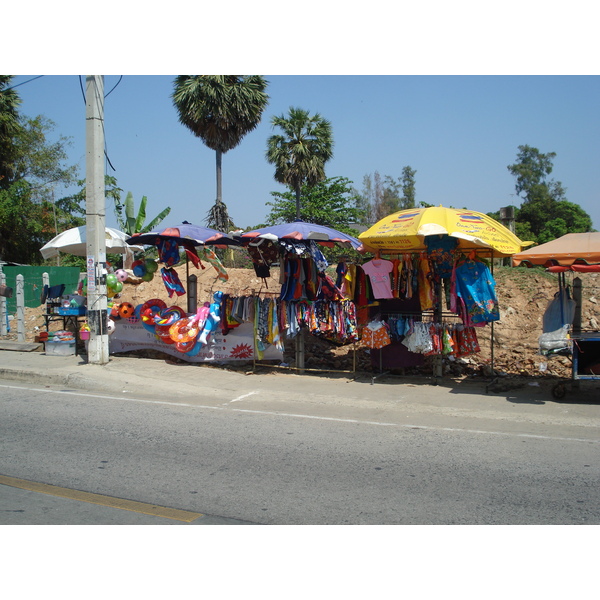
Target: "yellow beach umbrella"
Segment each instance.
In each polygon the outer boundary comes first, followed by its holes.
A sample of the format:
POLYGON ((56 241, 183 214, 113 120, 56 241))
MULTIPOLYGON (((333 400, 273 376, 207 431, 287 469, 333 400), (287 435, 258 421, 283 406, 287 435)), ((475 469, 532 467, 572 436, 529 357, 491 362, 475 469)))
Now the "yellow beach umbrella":
POLYGON ((425 236, 446 235, 458 239, 458 248, 466 250, 482 248, 490 249, 493 257, 507 257, 519 252, 534 242, 523 242, 505 226, 485 214, 470 210, 447 208, 440 205, 435 207, 407 209, 389 215, 358 236, 365 251, 393 254, 426 250, 425 236))

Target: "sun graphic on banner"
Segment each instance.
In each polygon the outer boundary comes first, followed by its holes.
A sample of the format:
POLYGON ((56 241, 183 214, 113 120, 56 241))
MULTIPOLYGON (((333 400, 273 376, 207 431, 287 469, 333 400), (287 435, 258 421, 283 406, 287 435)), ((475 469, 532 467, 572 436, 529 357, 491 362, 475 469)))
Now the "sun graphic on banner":
POLYGON ((240 344, 232 348, 230 355, 231 358, 237 358, 241 359, 246 358, 252 358, 253 354, 253 351, 251 346, 247 344, 240 344))

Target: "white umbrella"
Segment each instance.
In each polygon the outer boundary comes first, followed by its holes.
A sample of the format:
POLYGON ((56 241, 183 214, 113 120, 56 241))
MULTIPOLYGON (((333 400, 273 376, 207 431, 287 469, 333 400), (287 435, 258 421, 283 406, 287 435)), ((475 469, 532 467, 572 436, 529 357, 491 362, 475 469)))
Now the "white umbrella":
MULTIPOLYGON (((43 258, 47 259, 58 256, 60 252, 80 256, 87 256, 86 231, 86 226, 81 226, 64 231, 48 242, 40 249, 43 258)), ((128 250, 142 250, 143 248, 139 246, 132 246, 126 243, 129 235, 116 229, 105 227, 105 238, 107 253, 116 254, 126 254, 128 250)))

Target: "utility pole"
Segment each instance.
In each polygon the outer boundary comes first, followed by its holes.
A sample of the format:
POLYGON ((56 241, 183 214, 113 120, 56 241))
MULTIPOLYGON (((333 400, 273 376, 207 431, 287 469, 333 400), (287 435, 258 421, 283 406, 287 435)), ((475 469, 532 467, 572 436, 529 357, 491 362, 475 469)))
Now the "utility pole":
POLYGON ((86 260, 87 280, 87 304, 88 324, 91 330, 88 345, 88 363, 106 365, 109 361, 109 347, 107 325, 106 247, 105 232, 105 181, 104 164, 104 76, 86 76, 86 234, 87 256, 86 260))

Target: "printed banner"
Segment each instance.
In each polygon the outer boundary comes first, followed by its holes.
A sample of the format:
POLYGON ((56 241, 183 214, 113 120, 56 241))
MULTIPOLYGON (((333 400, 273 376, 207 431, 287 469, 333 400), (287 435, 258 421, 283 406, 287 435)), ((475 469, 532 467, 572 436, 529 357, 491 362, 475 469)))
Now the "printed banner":
MULTIPOLYGON (((125 318, 115 322, 115 331, 109 337, 109 354, 145 349, 157 350, 189 362, 207 362, 216 361, 223 362, 243 360, 253 360, 255 356, 252 323, 244 323, 230 331, 227 335, 222 335, 220 329, 210 338, 207 345, 203 347, 197 355, 190 356, 176 350, 174 345, 164 343, 161 339, 143 326, 141 321, 131 322, 125 318)), ((263 360, 283 360, 283 353, 272 345, 264 349, 263 360)))

